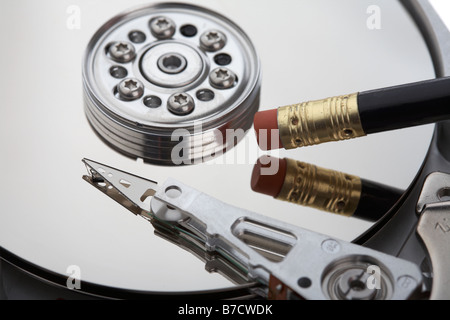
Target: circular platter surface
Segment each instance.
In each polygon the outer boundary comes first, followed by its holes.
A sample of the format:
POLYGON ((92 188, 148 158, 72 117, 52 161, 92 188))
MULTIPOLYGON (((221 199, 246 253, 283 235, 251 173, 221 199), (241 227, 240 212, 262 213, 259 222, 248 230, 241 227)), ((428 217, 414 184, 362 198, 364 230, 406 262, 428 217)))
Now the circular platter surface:
MULTIPOLYGON (((141 6, 151 5, 153 1, 117 0, 82 1, 44 1, 21 0, 4 3, 0 12, 1 38, 8 43, 9 49, 0 53, 2 112, 0 119, 1 170, 0 203, 0 246, 33 263, 59 274, 66 275, 69 266, 80 266, 81 280, 122 289, 167 292, 201 291, 231 287, 235 285, 220 274, 206 272, 204 263, 192 254, 155 235, 151 224, 130 212, 82 180, 86 170, 81 160, 87 158, 161 183, 171 177, 230 204, 350 242, 370 227, 371 223, 352 218, 347 218, 284 202, 253 192, 250 187, 251 173, 256 160, 267 153, 258 148, 253 129, 231 150, 221 157, 199 164, 184 166, 162 166, 124 155, 108 145, 95 132, 85 114, 82 79, 82 60, 90 39, 105 22, 122 12, 141 6), (17 17, 27 17, 17 24, 17 17)), ((245 31, 255 47, 261 64, 262 78, 259 111, 306 101, 435 78, 432 62, 424 40, 414 22, 399 1, 385 0, 246 1, 230 0, 186 1, 207 8, 228 18, 245 31), (371 11, 367 9, 374 5, 381 10, 380 28, 370 27, 371 11)), ((435 126, 428 125, 373 135, 349 141, 321 145, 293 150, 275 150, 270 155, 294 159, 347 173, 405 190, 409 188, 425 159, 435 126)), ((221 212, 212 212, 218 220, 221 212)))

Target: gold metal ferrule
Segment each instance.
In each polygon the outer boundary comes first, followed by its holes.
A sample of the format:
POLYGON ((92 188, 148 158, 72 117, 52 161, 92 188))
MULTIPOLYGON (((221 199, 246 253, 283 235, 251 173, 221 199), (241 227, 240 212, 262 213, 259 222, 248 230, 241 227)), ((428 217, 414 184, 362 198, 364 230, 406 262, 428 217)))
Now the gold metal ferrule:
POLYGON ((358 93, 302 103, 300 104, 282 107, 278 109, 278 126, 281 141, 285 149, 290 149, 319 144, 334 141, 346 140, 367 135, 362 128, 358 107, 358 93))
POLYGON ((277 199, 297 204, 314 208, 331 213, 347 216, 352 216, 355 212, 358 206, 361 195, 362 183, 359 177, 332 170, 322 168, 309 164, 289 159, 286 159, 287 164, 285 181, 279 194, 277 199))

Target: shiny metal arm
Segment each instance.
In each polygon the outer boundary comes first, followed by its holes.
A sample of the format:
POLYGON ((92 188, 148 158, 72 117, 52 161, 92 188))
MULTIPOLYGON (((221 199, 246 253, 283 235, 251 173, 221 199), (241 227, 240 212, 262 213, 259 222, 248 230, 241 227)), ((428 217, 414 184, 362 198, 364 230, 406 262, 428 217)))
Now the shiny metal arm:
POLYGON ((218 255, 234 270, 249 281, 259 282, 264 289, 261 294, 268 298, 337 299, 407 299, 420 289, 422 278, 419 268, 412 263, 380 252, 314 232, 255 213, 231 206, 170 178, 161 186, 150 180, 144 179, 99 163, 84 159, 89 174, 84 179, 134 213, 139 214, 152 222, 156 229, 163 233, 170 234, 177 244, 189 243, 191 247, 185 248, 193 253, 192 248, 203 248, 204 252, 218 255), (150 203, 146 208, 146 197, 153 195, 150 203))

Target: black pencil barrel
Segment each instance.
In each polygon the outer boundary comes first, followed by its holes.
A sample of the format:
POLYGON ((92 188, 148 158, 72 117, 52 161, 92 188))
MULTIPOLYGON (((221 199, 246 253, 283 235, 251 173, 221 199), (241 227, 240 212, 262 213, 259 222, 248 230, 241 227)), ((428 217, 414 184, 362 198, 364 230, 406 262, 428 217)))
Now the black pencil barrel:
POLYGON ((366 134, 370 134, 438 122, 443 120, 450 119, 450 77, 431 80, 359 93, 358 100, 359 113, 362 126, 366 134))
POLYGON ((368 221, 376 221, 383 217, 394 205, 400 198, 404 192, 402 190, 375 182, 364 179, 361 179, 361 194, 358 206, 353 216, 368 221))

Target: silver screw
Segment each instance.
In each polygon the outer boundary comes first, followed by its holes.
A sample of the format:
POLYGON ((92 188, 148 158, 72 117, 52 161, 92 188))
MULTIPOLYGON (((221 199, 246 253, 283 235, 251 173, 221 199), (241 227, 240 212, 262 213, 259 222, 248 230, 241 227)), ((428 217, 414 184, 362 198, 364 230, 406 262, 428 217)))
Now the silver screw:
POLYGON ((151 32, 156 38, 160 40, 167 39, 171 38, 174 34, 176 29, 174 21, 168 18, 163 16, 159 16, 150 20, 149 24, 151 32))
POLYGON ((114 42, 109 46, 109 50, 108 51, 112 59, 116 61, 116 62, 125 63, 129 62, 135 58, 136 54, 134 46, 131 43, 127 42, 114 42))
POLYGON ((144 87, 142 83, 142 82, 137 79, 132 78, 128 78, 123 80, 118 84, 117 89, 120 96, 123 100, 125 100, 129 101, 138 99, 142 97, 144 93, 144 87))
POLYGON ((220 50, 226 45, 227 39, 224 33, 221 32, 216 30, 210 30, 203 33, 200 38, 200 44, 203 49, 207 51, 214 52, 220 50))
POLYGON ((169 97, 167 106, 168 106, 169 111, 176 115, 182 116, 190 114, 194 109, 195 107, 195 103, 193 99, 189 94, 185 93, 176 93, 169 97))
POLYGON ((235 74, 230 70, 226 68, 216 68, 210 73, 209 77, 210 83, 214 88, 221 89, 227 89, 233 87, 235 83, 237 78, 235 74))

